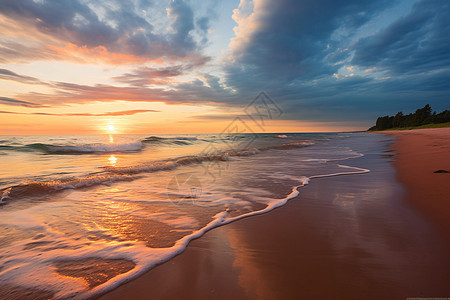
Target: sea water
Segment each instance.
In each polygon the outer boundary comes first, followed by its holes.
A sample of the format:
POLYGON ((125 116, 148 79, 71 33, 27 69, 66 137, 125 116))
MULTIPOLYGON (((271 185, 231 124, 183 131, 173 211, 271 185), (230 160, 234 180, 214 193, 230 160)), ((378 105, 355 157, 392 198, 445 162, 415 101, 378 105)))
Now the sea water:
MULTIPOLYGON (((190 241, 215 227, 246 217, 267 212, 282 205, 299 194, 301 187, 320 177, 346 175, 362 176, 369 171, 352 164, 352 158, 364 156, 366 140, 381 139, 376 135, 357 133, 299 134, 279 134, 135 135, 73 136, 0 136, 0 289, 11 294, 31 293, 43 297, 85 299, 108 291, 182 252, 190 241)), ((300 197, 292 201, 302 201, 300 197)))

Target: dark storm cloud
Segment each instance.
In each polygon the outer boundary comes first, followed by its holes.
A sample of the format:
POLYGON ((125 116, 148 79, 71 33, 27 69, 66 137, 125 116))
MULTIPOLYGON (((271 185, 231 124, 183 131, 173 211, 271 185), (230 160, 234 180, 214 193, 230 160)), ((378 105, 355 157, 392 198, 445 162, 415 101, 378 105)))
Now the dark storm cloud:
MULTIPOLYGON (((247 42, 242 45, 243 51, 238 53, 233 53, 239 64, 235 64, 227 68, 227 82, 241 90, 250 87, 257 88, 261 80, 273 86, 285 85, 299 78, 311 79, 324 75, 331 75, 339 69, 340 64, 328 64, 326 57, 335 53, 342 53, 341 43, 331 40, 332 34, 338 29, 345 31, 351 31, 368 21, 373 15, 386 7, 386 1, 358 0, 335 1, 327 0, 314 1, 300 0, 282 0, 278 1, 265 1, 258 21, 259 25, 257 30, 249 37, 247 42), (248 79, 254 79, 250 83, 248 79)), ((343 44, 344 49, 348 46, 343 44)))
POLYGON ((450 64, 450 24, 449 20, 450 12, 450 2, 446 0, 427 0, 420 2, 413 6, 411 13, 407 16, 398 20, 388 27, 375 35, 362 39, 354 46, 355 54, 352 62, 357 65, 366 66, 374 66, 388 70, 396 74, 428 72, 443 68, 449 68, 450 64))
POLYGON ((326 1, 289 0, 269 1, 261 0, 256 23, 256 29, 239 42, 239 51, 231 52, 232 60, 225 68, 226 76, 225 83, 247 98, 263 90, 269 93, 285 111, 283 118, 306 120, 368 120, 369 123, 381 113, 392 113, 400 110, 411 111, 429 102, 436 109, 446 109, 450 100, 450 19, 449 2, 445 0, 419 1, 408 15, 386 24, 380 32, 365 32, 366 37, 358 39, 355 33, 380 14, 397 3, 392 1, 326 1), (340 69, 352 65, 360 68, 359 73, 337 78, 333 77, 340 69))
POLYGON ((29 26, 35 27, 39 31, 65 42, 71 43, 81 47, 95 48, 102 45, 110 52, 129 54, 152 59, 166 56, 171 57, 186 57, 199 50, 199 46, 192 36, 194 28, 194 16, 192 8, 182 0, 171 1, 168 9, 171 22, 171 33, 159 33, 153 26, 151 16, 147 19, 142 15, 142 11, 152 6, 152 1, 123 1, 119 2, 109 1, 49 0, 42 1, 24 0, 1 0, 0 5, 0 13, 6 16, 29 26))

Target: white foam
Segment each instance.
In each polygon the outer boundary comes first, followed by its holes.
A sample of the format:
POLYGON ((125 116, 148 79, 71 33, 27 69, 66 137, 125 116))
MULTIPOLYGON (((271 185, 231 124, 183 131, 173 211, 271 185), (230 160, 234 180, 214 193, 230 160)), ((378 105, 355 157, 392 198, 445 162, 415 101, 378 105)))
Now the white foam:
POLYGON ((309 179, 320 178, 329 177, 347 175, 358 174, 362 174, 370 172, 370 170, 368 169, 343 165, 337 165, 342 168, 347 168, 352 169, 357 171, 351 172, 342 172, 327 174, 310 176, 309 179))
POLYGON ((3 201, 10 198, 10 194, 11 188, 12 187, 5 189, 2 193, 0 197, 0 204, 3 204, 7 202, 5 201, 3 201))
POLYGON ((151 249, 153 253, 145 255, 139 259, 144 265, 139 266, 126 274, 119 275, 106 283, 90 291, 85 294, 86 297, 92 297, 110 290, 129 280, 130 280, 142 274, 157 265, 166 261, 180 253, 186 248, 190 241, 202 236, 208 231, 212 229, 244 218, 269 212, 270 211, 285 204, 289 200, 299 195, 298 189, 307 183, 303 183, 300 185, 293 187, 291 193, 282 199, 272 199, 264 209, 247 213, 236 217, 228 217, 228 212, 226 211, 218 213, 214 216, 214 220, 201 229, 178 240, 174 246, 170 248, 160 249, 151 249))
POLYGON ((295 181, 305 184, 309 183, 309 178, 305 176, 294 176, 278 172, 270 175, 269 176, 269 177, 279 179, 286 179, 295 181))
POLYGON ((146 267, 136 268, 128 273, 129 277, 124 274, 116 277, 104 284, 94 289, 88 293, 90 297, 106 292, 118 286, 124 282, 132 279, 147 271, 156 265, 166 261, 180 253, 185 249, 190 241, 203 235, 208 231, 216 227, 224 225, 244 218, 269 212, 278 207, 285 205, 289 200, 298 196, 299 194, 299 188, 308 184, 311 178, 316 178, 365 173, 370 172, 370 170, 361 168, 342 165, 339 165, 340 167, 353 169, 358 171, 350 172, 345 172, 321 175, 311 176, 310 178, 304 177, 300 177, 301 184, 293 187, 291 193, 282 199, 272 199, 264 209, 247 213, 242 215, 230 218, 227 211, 218 213, 213 221, 203 228, 189 235, 184 237, 180 240, 171 248, 167 248, 166 252, 162 251, 163 255, 160 256, 159 260, 154 260, 146 265, 146 267))
MULTIPOLYGON (((42 252, 35 251, 41 255, 29 255, 35 250, 23 251, 26 241, 16 243, 1 253, 5 257, 12 256, 0 272, 1 280, 8 283, 29 287, 45 289, 50 289, 56 292, 55 298, 62 298, 83 299, 97 296, 119 286, 123 283, 141 275, 155 266, 168 260, 180 253, 186 248, 190 241, 199 237, 211 229, 248 217, 265 213, 284 205, 291 199, 299 195, 299 188, 305 185, 310 181, 307 177, 298 177, 280 174, 274 174, 279 178, 290 179, 300 181, 299 185, 293 187, 291 193, 282 199, 264 198, 267 205, 264 209, 247 213, 231 218, 226 210, 216 214, 211 222, 199 230, 178 240, 171 248, 147 248, 143 242, 97 241, 89 245, 80 245, 63 237, 63 233, 53 232, 47 232, 48 236, 47 240, 52 242, 52 248, 56 245, 62 246, 69 245, 67 249, 52 249, 42 252), (136 263, 136 267, 127 273, 121 274, 101 285, 89 290, 83 280, 69 277, 56 275, 52 262, 62 259, 76 259, 97 257, 105 259, 127 259, 136 263)), ((166 218, 164 222, 179 227, 188 227, 194 225, 195 221, 190 217, 181 216, 177 218, 166 218)), ((369 170, 348 166, 340 167, 354 169, 358 171, 345 173, 350 174, 365 172, 369 170)), ((331 174, 314 176, 316 178, 340 175, 344 173, 331 174)), ((23 222, 30 224, 30 219, 23 222)))
MULTIPOLYGON (((284 205, 291 199, 299 195, 299 188, 309 183, 309 179, 345 175, 366 173, 371 170, 343 165, 337 166, 351 171, 305 177, 280 173, 275 173, 269 177, 292 180, 298 183, 286 197, 279 199, 260 196, 258 194, 264 195, 264 191, 259 192, 250 188, 245 190, 254 193, 259 200, 268 206, 262 209, 231 218, 227 210, 216 214, 211 222, 199 230, 178 240, 172 248, 147 248, 143 242, 99 241, 86 245, 77 240, 71 240, 59 232, 51 232, 47 226, 47 238, 42 241, 51 241, 52 245, 70 245, 68 249, 55 249, 47 251, 33 250, 23 251, 26 241, 20 241, 12 245, 2 254, 3 258, 12 257, 0 272, 1 281, 23 286, 54 290, 57 298, 83 299, 93 297, 106 292, 144 273, 157 265, 170 259, 184 250, 190 241, 201 236, 206 232, 216 227, 251 216, 265 213, 284 205), (126 273, 118 275, 107 282, 89 291, 84 282, 80 279, 57 275, 53 266, 54 261, 60 259, 79 259, 97 257, 107 259, 127 259, 136 263, 136 268, 126 273)), ((196 226, 196 220, 187 216, 164 216, 155 214, 149 216, 175 227, 186 228, 196 226)), ((240 202, 234 198, 216 193, 211 195, 211 199, 203 197, 208 203, 219 204, 232 203, 240 205, 248 204, 247 200, 240 202)), ((177 162, 168 162, 167 164, 159 165, 138 166, 129 172, 152 171, 158 169, 170 169, 178 166, 177 162)), ((29 220, 25 217, 21 222, 25 224, 33 224, 33 220, 29 220)), ((68 187, 77 183, 60 183, 68 187)), ((38 220, 34 220, 34 225, 38 224, 43 225, 38 220)), ((93 185, 96 179, 92 179, 93 185)))

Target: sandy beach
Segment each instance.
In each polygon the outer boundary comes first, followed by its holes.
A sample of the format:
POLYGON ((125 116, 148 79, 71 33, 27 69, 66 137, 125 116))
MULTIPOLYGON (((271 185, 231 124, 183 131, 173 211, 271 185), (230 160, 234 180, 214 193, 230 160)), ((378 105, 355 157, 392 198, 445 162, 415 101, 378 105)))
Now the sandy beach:
POLYGON ((390 132, 398 141, 387 136, 383 146, 368 148, 365 156, 351 161, 351 165, 371 169, 368 174, 331 177, 314 180, 286 205, 267 214, 244 219, 212 230, 190 244, 183 253, 137 278, 104 295, 99 299, 227 299, 231 297, 242 299, 398 299, 409 297, 448 297, 450 293, 448 282, 450 275, 449 240, 442 229, 448 228, 448 213, 446 220, 445 200, 449 198, 449 190, 445 185, 450 174, 433 172, 439 169, 450 170, 449 161, 445 154, 449 148, 449 128, 413 131, 390 132), (392 142, 398 155, 392 152, 392 142))
POLYGON ((435 223, 448 234, 450 231, 450 174, 444 171, 450 172, 450 128, 438 128, 434 129, 427 129, 388 131, 384 132, 399 139, 394 143, 395 151, 399 154, 395 162, 395 165, 398 171, 398 180, 407 186, 407 198, 410 203, 420 211, 424 213, 429 220, 435 223))

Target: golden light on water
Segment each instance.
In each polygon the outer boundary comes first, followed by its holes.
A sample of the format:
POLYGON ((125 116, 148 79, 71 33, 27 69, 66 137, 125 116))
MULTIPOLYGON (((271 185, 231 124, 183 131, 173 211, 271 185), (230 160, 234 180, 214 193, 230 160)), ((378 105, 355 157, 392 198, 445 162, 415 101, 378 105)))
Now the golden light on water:
POLYGON ((117 162, 117 158, 113 155, 110 155, 108 159, 108 161, 111 166, 115 166, 117 162))

